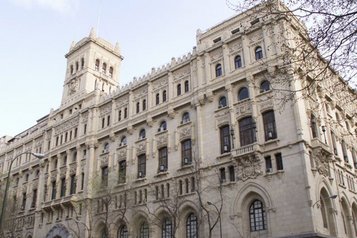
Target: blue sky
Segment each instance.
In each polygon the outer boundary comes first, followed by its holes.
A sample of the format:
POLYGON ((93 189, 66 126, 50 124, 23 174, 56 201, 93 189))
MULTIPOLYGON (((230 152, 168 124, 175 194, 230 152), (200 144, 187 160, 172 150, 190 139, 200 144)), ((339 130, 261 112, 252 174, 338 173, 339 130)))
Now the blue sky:
POLYGON ((73 41, 78 41, 89 34, 91 27, 95 27, 99 36, 113 43, 118 42, 124 59, 121 66, 120 84, 122 85, 131 81, 133 77, 139 77, 150 71, 152 67, 158 67, 169 62, 172 57, 179 57, 189 52, 196 44, 195 40, 197 28, 204 30, 235 15, 234 11, 227 7, 225 0, 182 0, 178 1, 168 0, 61 0, 2 0, 0 4, 0 63, 1 67, 0 116, 0 136, 7 135, 13 136, 34 125, 36 120, 48 114, 51 108, 59 108, 61 97, 66 65, 66 61, 64 57, 73 41))

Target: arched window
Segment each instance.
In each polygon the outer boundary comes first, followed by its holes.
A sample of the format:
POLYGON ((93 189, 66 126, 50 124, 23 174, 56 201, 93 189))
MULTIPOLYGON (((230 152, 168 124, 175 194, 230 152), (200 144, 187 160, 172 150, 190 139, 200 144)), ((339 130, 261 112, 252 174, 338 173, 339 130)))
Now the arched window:
POLYGON ((70 68, 70 74, 73 74, 74 72, 73 65, 71 65, 70 68))
POLYGON ((187 218, 186 223, 186 237, 189 238, 197 238, 198 236, 198 224, 196 215, 192 213, 191 212, 187 218))
POLYGON ((247 87, 243 87, 239 89, 238 94, 238 99, 239 101, 242 100, 249 98, 249 92, 247 87))
POLYGON ((166 94, 166 90, 164 90, 162 96, 162 101, 165 102, 166 102, 167 96, 166 94))
POLYGON ((113 67, 110 67, 109 70, 109 77, 112 78, 113 76, 113 67))
POLYGON ((166 131, 167 129, 167 125, 166 121, 162 121, 160 124, 158 131, 160 132, 161 131, 166 131))
POLYGON ((124 136, 121 138, 120 145, 121 146, 127 145, 127 138, 128 137, 124 136))
POLYGON ((108 238, 108 232, 106 228, 103 228, 101 232, 101 238, 108 238))
POLYGON ((139 133, 139 139, 143 139, 146 138, 146 133, 145 129, 141 129, 139 133))
POLYGON ((102 73, 106 74, 107 66, 107 64, 105 63, 103 63, 102 68, 102 73))
POLYGON ((145 111, 146 109, 146 100, 145 98, 142 102, 142 110, 145 111))
POLYGON ((140 104, 141 103, 137 102, 136 107, 136 113, 139 113, 140 111, 140 104))
POLYGON ((124 108, 124 118, 127 118, 127 108, 124 108))
POLYGON ((251 231, 256 231, 265 230, 267 229, 266 222, 266 216, 264 207, 263 203, 259 200, 254 200, 250 206, 249 208, 250 228, 251 231))
POLYGON ((181 84, 178 84, 177 87, 177 96, 181 95, 181 84))
POLYGON ((99 71, 99 67, 100 63, 99 59, 96 59, 95 64, 95 70, 98 71, 99 71))
POLYGON ((270 82, 266 80, 264 80, 260 85, 260 93, 262 93, 270 90, 270 82))
POLYGON ((242 60, 240 55, 237 55, 234 59, 235 70, 236 69, 242 67, 242 60))
POLYGON ((122 111, 120 109, 118 112, 118 121, 121 121, 122 113, 122 111))
POLYGON ((75 64, 76 66, 76 71, 80 70, 79 69, 79 64, 77 60, 75 64))
POLYGON ((320 209, 323 222, 323 224, 324 228, 328 228, 328 224, 327 217, 326 207, 324 199, 321 195, 320 198, 320 209))
POLYGON ((158 92, 156 95, 156 105, 158 105, 160 100, 160 96, 158 92))
POLYGON ((121 238, 128 238, 128 230, 126 225, 124 225, 120 227, 118 231, 118 236, 116 237, 121 238))
POLYGON ((259 46, 255 48, 255 59, 258 60, 263 58, 263 52, 262 47, 259 46))
POLYGON ((223 97, 220 97, 219 102, 219 106, 217 107, 222 108, 227 106, 227 101, 225 96, 221 96, 223 97))
POLYGON ((189 91, 189 82, 187 79, 184 83, 184 87, 185 93, 189 91))
POLYGON ((243 118, 239 122, 239 127, 240 141, 240 145, 243 146, 251 144, 255 142, 256 140, 256 125, 252 117, 251 116, 243 118))
POLYGON ((162 225, 162 238, 172 238, 173 236, 173 232, 171 219, 167 218, 163 220, 162 225))
POLYGON ((182 117, 182 122, 181 123, 183 124, 189 122, 190 122, 190 116, 188 112, 185 112, 182 117))
POLYGON ((103 147, 103 153, 108 153, 109 151, 109 143, 106 142, 103 147))
POLYGON ((221 64, 217 64, 215 67, 215 71, 216 77, 218 77, 222 76, 222 65, 221 64))
POLYGON ((85 68, 84 67, 84 58, 81 58, 81 69, 85 68))
POLYGON ((147 223, 145 222, 143 222, 140 227, 139 238, 149 238, 149 227, 147 223))

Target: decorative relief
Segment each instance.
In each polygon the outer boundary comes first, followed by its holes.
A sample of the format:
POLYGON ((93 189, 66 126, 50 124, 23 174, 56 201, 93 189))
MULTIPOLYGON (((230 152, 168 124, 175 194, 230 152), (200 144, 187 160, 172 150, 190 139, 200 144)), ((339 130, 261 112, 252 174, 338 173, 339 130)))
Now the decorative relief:
POLYGON ((70 95, 74 94, 78 89, 79 85, 78 80, 75 78, 71 80, 68 84, 69 91, 68 91, 70 95))
POLYGON ((104 155, 100 157, 100 162, 101 166, 108 165, 109 159, 109 155, 107 154, 104 155))
POLYGON ((247 100, 247 101, 239 103, 235 105, 235 109, 237 116, 248 113, 251 113, 252 111, 252 104, 250 100, 247 100))
POLYGON ((272 108, 273 106, 273 101, 272 99, 269 99, 265 100, 261 100, 264 102, 260 103, 260 106, 261 110, 266 110, 264 109, 272 108))
POLYGON ((229 46, 229 52, 232 53, 236 52, 242 49, 242 42, 240 41, 238 41, 230 45, 229 46))
POLYGON ((183 67, 179 69, 174 72, 173 73, 173 77, 175 81, 178 80, 179 80, 185 77, 189 77, 190 76, 191 70, 189 66, 185 66, 187 67, 183 67))
POLYGON ((191 136, 191 124, 185 126, 181 128, 180 127, 179 134, 180 136, 180 140, 187 138, 190 138, 191 136))
POLYGON ((89 114, 90 113, 86 112, 82 114, 81 117, 82 123, 86 123, 88 120, 89 114))
POLYGON ((315 148, 313 151, 312 156, 315 163, 315 168, 317 169, 318 173, 324 176, 325 177, 329 177, 329 163, 331 160, 331 155, 328 153, 324 152, 324 150, 320 148, 315 148))
POLYGON ((256 31, 255 31, 248 35, 249 40, 252 42, 254 42, 263 38, 263 34, 262 30, 258 30, 256 31))
POLYGON ((219 125, 222 125, 230 122, 230 115, 229 110, 223 110, 218 112, 217 112, 215 116, 216 118, 217 127, 219 125))
POLYGON ((136 153, 138 154, 142 153, 146 153, 146 140, 142 141, 141 141, 136 144, 136 153))
POLYGON ((108 114, 112 111, 112 107, 111 103, 108 103, 106 104, 100 108, 100 116, 102 116, 108 114))
POLYGON ((79 122, 79 118, 78 116, 76 117, 71 119, 56 127, 55 130, 55 135, 62 133, 77 126, 79 122))
POLYGON ((239 159, 238 162, 238 177, 244 181, 250 179, 254 179, 258 177, 258 176, 262 174, 261 167, 261 161, 260 161, 258 156, 253 155, 253 156, 244 157, 239 159))
POLYGON ((162 147, 167 145, 168 143, 168 139, 166 133, 163 135, 158 136, 156 140, 157 144, 157 147, 162 147))
POLYGON ((215 50, 212 52, 210 54, 211 61, 215 61, 223 57, 223 52, 221 48, 220 48, 216 50, 215 50))
POLYGON ((164 78, 161 78, 153 82, 153 90, 157 90, 167 86, 168 84, 168 78, 166 77, 162 77, 164 78))
POLYGON ((127 156, 127 149, 128 148, 124 147, 118 150, 118 160, 125 160, 127 156))
POLYGON ((120 108, 125 106, 129 104, 129 95, 124 95, 126 96, 120 97, 120 98, 116 100, 116 108, 120 108))
POLYGON ((134 95, 134 99, 137 99, 142 98, 147 96, 148 92, 147 86, 142 88, 141 88, 135 91, 134 95))

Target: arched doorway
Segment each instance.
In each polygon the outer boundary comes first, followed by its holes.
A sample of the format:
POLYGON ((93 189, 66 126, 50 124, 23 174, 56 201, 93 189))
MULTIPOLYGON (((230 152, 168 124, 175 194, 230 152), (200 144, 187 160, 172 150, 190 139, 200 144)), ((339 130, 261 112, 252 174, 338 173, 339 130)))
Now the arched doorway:
POLYGON ((72 238, 72 237, 65 226, 61 224, 56 224, 48 233, 46 236, 46 238, 72 238))

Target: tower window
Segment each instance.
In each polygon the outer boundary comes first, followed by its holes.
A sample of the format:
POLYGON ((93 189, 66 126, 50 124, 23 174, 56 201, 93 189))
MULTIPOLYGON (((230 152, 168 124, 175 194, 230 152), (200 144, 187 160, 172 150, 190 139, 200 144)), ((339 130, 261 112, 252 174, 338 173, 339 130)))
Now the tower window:
POLYGON ((162 101, 165 102, 166 102, 167 95, 166 94, 166 90, 164 90, 162 96, 162 101))
POLYGON ((215 71, 216 77, 218 77, 222 76, 222 65, 221 64, 217 64, 215 67, 215 71))
POLYGON ((181 84, 178 84, 177 87, 177 96, 180 96, 181 94, 181 84))
POLYGON ((274 111, 271 110, 271 111, 264 112, 262 115, 263 115, 263 122, 264 126, 265 138, 266 141, 277 138, 276 126, 275 121, 274 111))
POLYGON ((99 71, 99 67, 100 63, 99 59, 96 59, 95 64, 95 70, 98 71, 99 71))
POLYGON ((158 92, 156 95, 156 105, 158 105, 160 100, 160 96, 158 92))
POLYGON ((237 55, 234 59, 235 70, 236 69, 243 67, 242 66, 242 60, 240 55, 237 55))
POLYGON ((81 69, 85 68, 84 67, 84 58, 81 58, 81 69))
POLYGON ((112 78, 113 76, 113 67, 110 67, 109 70, 109 77, 112 78))
POLYGON ((105 74, 106 74, 107 66, 107 64, 105 63, 103 63, 102 68, 102 73, 105 74))
POLYGON ((184 84, 184 87, 185 93, 189 91, 189 82, 187 79, 184 84))

